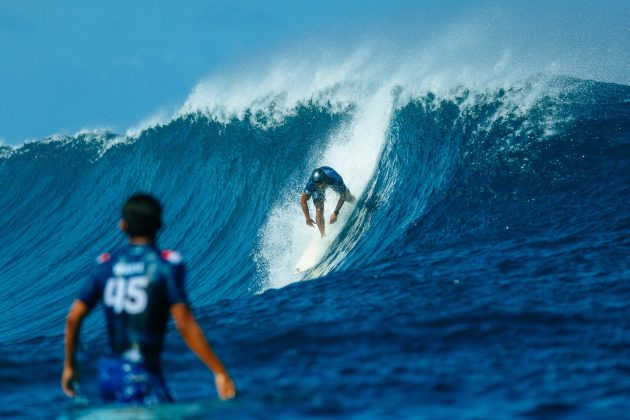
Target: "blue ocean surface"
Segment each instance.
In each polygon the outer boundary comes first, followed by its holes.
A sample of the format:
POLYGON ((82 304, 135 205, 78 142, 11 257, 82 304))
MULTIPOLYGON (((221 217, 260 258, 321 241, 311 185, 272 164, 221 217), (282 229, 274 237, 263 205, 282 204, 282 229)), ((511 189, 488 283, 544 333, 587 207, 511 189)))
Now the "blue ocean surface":
MULTIPOLYGON (((234 114, 198 109, 127 136, 97 130, 28 142, 19 147, 0 147, 0 268, 2 312, 0 327, 0 418, 424 418, 431 419, 564 418, 630 418, 630 86, 538 74, 504 86, 456 86, 446 91, 392 89, 367 99, 333 101, 326 94, 301 100, 281 111, 282 95, 234 114), (235 379, 239 396, 228 403, 217 400, 212 375, 185 346, 171 323, 163 357, 166 380, 177 400, 176 404, 143 408, 102 406, 95 383, 97 360, 108 351, 103 313, 99 306, 83 325, 79 359, 81 399, 69 400, 60 389, 65 315, 97 256, 126 243, 116 226, 123 201, 136 190, 154 193, 165 205, 165 226, 158 245, 180 251, 188 265, 187 288, 198 321, 235 379), (291 270, 317 231, 305 225, 298 199, 312 169, 326 163, 339 171, 358 201, 343 206, 334 241, 317 267, 304 275, 292 275, 291 270)), ((336 194, 328 193, 327 214, 335 206, 336 194)))

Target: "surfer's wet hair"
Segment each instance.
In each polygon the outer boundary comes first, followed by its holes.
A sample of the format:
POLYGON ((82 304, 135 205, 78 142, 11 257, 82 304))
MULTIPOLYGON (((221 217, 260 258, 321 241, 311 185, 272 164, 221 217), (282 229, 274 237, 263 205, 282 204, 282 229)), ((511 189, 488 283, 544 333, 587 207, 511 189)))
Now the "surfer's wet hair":
POLYGON ((127 234, 131 237, 150 237, 154 238, 159 230, 162 226, 162 207, 158 200, 149 194, 142 193, 138 193, 133 195, 128 199, 123 207, 122 213, 122 217, 127 224, 127 234))

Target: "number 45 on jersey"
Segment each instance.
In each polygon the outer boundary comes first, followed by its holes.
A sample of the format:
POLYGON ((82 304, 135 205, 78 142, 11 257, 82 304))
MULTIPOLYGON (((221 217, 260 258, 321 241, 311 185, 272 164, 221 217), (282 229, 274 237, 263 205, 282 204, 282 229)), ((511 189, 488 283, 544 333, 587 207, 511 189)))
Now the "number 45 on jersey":
POLYGON ((149 283, 148 277, 144 276, 136 276, 128 279, 121 277, 114 277, 107 280, 104 292, 104 302, 105 306, 111 307, 116 314, 122 313, 123 311, 129 314, 138 314, 145 311, 147 304, 147 294, 146 289, 149 283))

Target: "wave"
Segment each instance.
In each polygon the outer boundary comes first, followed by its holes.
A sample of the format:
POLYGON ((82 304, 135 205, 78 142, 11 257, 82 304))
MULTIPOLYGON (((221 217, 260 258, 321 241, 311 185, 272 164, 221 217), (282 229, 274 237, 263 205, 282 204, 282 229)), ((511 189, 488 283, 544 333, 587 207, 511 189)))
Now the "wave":
POLYGON ((166 123, 156 125, 128 137, 105 131, 84 133, 0 149, 1 208, 0 231, 4 248, 0 261, 6 296, 11 296, 10 320, 24 314, 16 308, 29 304, 50 308, 51 316, 34 315, 17 327, 10 321, 0 328, 0 336, 7 338, 58 330, 68 297, 73 295, 96 255, 122 244, 125 238, 115 230, 121 204, 130 193, 142 190, 156 194, 165 204, 165 226, 159 244, 182 251, 189 265, 189 284, 193 300, 200 305, 254 293, 335 272, 403 267, 410 271, 429 257, 447 261, 450 250, 458 247, 489 246, 510 239, 528 247, 544 247, 543 240, 571 240, 571 235, 599 235, 627 245, 625 206, 630 194, 627 170, 629 153, 630 87, 568 78, 536 76, 505 87, 459 87, 433 92, 386 84, 363 86, 351 101, 346 93, 359 88, 352 84, 290 100, 281 92, 239 112, 216 112, 217 107, 192 107, 166 123), (289 274, 314 231, 305 226, 298 200, 311 168, 324 164, 337 168, 359 201, 342 210, 344 227, 318 268, 303 278, 289 274))

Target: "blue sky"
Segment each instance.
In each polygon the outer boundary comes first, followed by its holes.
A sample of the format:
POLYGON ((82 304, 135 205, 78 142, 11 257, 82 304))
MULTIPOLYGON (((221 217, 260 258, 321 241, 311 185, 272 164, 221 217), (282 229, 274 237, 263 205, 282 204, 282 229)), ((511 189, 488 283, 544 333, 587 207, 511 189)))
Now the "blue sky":
POLYGON ((561 56, 568 72, 580 77, 630 84, 630 1, 510 1, 386 1, 298 1, 194 0, 188 1, 0 0, 0 142, 14 144, 59 133, 73 133, 81 129, 104 127, 121 132, 161 109, 176 109, 200 80, 211 74, 254 63, 253 57, 280 56, 283 50, 302 45, 344 45, 349 51, 366 39, 383 38, 402 48, 420 44, 443 26, 472 22, 492 34, 480 50, 507 43, 524 55, 543 62, 561 56))

